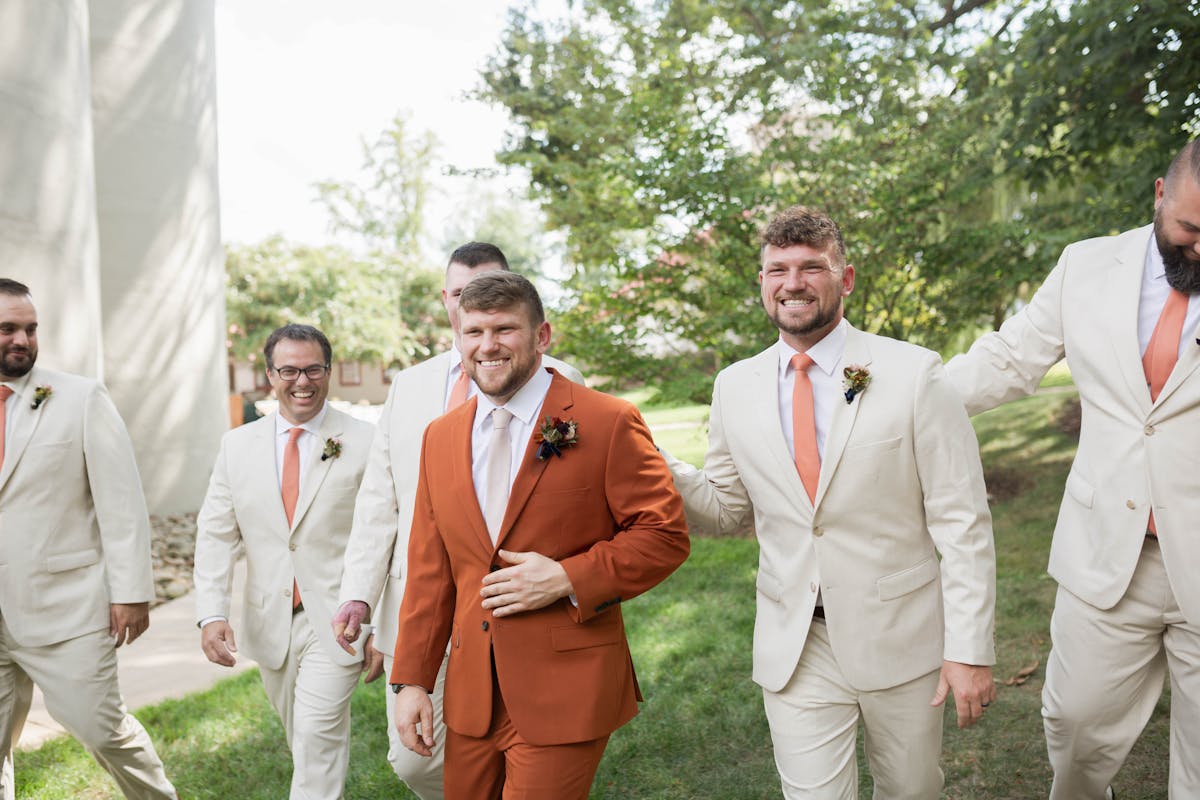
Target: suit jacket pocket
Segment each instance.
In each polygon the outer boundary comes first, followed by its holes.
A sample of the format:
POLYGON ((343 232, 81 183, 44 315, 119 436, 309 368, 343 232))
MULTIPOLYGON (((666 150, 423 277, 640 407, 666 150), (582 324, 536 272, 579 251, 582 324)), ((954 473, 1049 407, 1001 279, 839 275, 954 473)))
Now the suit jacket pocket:
POLYGON ((776 602, 782 602, 782 587, 778 578, 773 574, 765 570, 760 566, 758 570, 756 581, 756 587, 758 591, 768 598, 776 602))
POLYGON ((609 615, 596 618, 606 624, 599 624, 595 622, 554 627, 550 630, 553 649, 557 651, 567 651, 599 646, 618 644, 623 638, 623 628, 615 614, 611 618, 615 623, 608 623, 609 615))
POLYGON ((1075 499, 1079 503, 1088 509, 1092 508, 1095 494, 1094 488, 1076 472, 1072 470, 1069 474, 1066 483, 1066 488, 1068 495, 1075 499))
POLYGON ((51 573, 57 573, 95 564, 100 560, 100 552, 94 548, 89 548, 84 550, 63 554, 48 556, 46 560, 46 570, 51 573))
POLYGON ((898 449, 903 441, 903 436, 888 439, 850 445, 846 447, 843 457, 863 457, 870 458, 886 452, 898 449))
POLYGON ((926 585, 938 577, 939 573, 939 565, 936 557, 930 557, 907 569, 877 579, 877 588, 879 599, 883 601, 892 600, 910 593, 926 585))

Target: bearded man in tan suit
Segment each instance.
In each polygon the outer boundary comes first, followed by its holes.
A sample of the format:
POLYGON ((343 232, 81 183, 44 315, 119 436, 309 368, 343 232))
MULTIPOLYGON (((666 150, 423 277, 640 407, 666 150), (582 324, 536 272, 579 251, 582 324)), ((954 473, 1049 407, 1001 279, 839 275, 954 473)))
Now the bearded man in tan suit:
POLYGON ((856 729, 862 722, 876 800, 936 800, 941 790, 942 701, 953 692, 960 728, 975 723, 996 694, 992 679, 995 570, 992 533, 975 435, 935 352, 857 330, 843 318, 843 299, 854 289, 854 276, 838 226, 822 212, 798 206, 778 214, 763 231, 760 278, 763 307, 781 335, 772 347, 721 372, 714 385, 709 446, 703 472, 668 456, 691 523, 722 532, 738 528, 752 515, 760 548, 752 676, 761 686, 785 798, 857 799, 856 729))
POLYGON ((1053 800, 1097 800, 1113 796, 1110 784, 1157 705, 1166 675, 1172 683, 1169 796, 1174 800, 1200 797, 1200 584, 1194 575, 1200 563, 1198 455, 1200 448, 1200 166, 1200 140, 1185 145, 1154 185, 1153 224, 1069 245, 1027 307, 946 365, 971 414, 1033 392, 1048 369, 1065 356, 1080 397, 1082 419, 1078 449, 1069 473, 1051 545, 1048 572, 1059 584, 1051 625, 1052 646, 1042 698, 1045 736, 1054 777, 1050 795, 1053 800))
POLYGON ((198 517, 195 563, 196 606, 202 649, 211 662, 232 667, 241 643, 247 656, 257 661, 267 695, 282 720, 293 759, 291 800, 336 800, 341 797, 349 761, 350 699, 364 664, 361 650, 342 651, 327 625, 340 587, 342 557, 373 432, 372 426, 326 404, 333 354, 328 338, 315 327, 294 324, 281 327, 268 336, 264 349, 267 373, 279 404, 278 412, 228 432, 223 439, 205 500, 198 517), (228 622, 234 562, 244 549, 247 571, 240 637, 228 622))
MULTIPOLYGON (((150 549, 151 530, 132 446, 123 423, 103 386, 88 378, 37 368, 37 314, 27 287, 11 279, 0 279, 0 448, 0 674, 0 743, 6 762, 29 708, 29 680, 41 688, 48 712, 95 756, 128 798, 160 800, 177 796, 145 730, 126 710, 118 688, 116 648, 134 641, 149 627, 149 602, 154 596, 150 549)), ((12 785, 3 785, 0 796, 12 796, 12 785)))

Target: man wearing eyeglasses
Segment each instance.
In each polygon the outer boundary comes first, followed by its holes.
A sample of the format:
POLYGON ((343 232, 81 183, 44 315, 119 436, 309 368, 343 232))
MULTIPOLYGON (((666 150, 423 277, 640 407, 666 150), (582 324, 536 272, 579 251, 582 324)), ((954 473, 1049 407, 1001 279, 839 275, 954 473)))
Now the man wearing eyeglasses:
POLYGON ((308 325, 287 325, 272 332, 264 347, 267 375, 279 403, 278 412, 225 434, 197 522, 195 589, 202 650, 212 663, 232 667, 240 650, 257 662, 268 697, 281 717, 293 759, 291 799, 341 798, 348 763, 350 723, 349 702, 363 664, 362 649, 344 650, 336 643, 327 622, 337 606, 342 560, 352 521, 354 502, 368 457, 374 427, 326 405, 333 351, 324 333, 308 325), (237 635, 228 620, 234 562, 244 548, 247 572, 241 626, 237 635))

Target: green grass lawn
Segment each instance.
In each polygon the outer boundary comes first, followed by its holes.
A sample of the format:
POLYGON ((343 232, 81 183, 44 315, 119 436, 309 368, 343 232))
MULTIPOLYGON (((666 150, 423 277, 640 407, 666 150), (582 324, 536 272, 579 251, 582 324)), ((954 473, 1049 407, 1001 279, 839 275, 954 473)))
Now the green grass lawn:
MULTIPOLYGON (((647 699, 638 717, 612 737, 591 794, 606 800, 745 800, 781 797, 759 690, 749 679, 757 546, 749 539, 695 539, 691 559, 661 586, 623 606, 640 683, 647 699)), ((1039 698, 1049 644, 1048 628, 1056 585, 1044 573, 1050 536, 1074 446, 1053 424, 1058 410, 1074 396, 1069 390, 1057 389, 981 415, 975 420, 990 485, 1004 496, 993 505, 998 559, 997 637, 999 698, 980 725, 966 732, 957 730, 953 709, 947 708, 943 762, 947 781, 944 797, 959 800, 1026 800, 1047 796, 1050 775, 1042 735, 1039 698), (1038 664, 1024 684, 1008 686, 1004 682, 1032 664, 1038 664)), ((287 796, 290 762, 280 725, 264 698, 256 673, 247 673, 200 694, 139 711, 184 798, 279 798, 287 796)), ((119 798, 111 781, 71 739, 60 739, 16 758, 19 798, 119 798)), ((353 757, 346 798, 409 798, 387 766, 382 689, 378 684, 359 688, 354 698, 353 757)), ((1166 797, 1168 700, 1166 696, 1114 785, 1123 800, 1147 800, 1166 797)), ((703 459, 705 407, 693 407, 685 412, 648 408, 645 413, 661 443, 694 463, 703 459)), ((860 759, 861 798, 870 798, 870 782, 860 759)))

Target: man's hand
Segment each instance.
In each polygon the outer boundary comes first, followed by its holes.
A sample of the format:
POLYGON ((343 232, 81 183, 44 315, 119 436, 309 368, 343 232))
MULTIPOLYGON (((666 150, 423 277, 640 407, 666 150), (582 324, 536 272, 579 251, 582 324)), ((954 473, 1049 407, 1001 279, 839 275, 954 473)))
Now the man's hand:
POLYGON ((481 591, 483 608, 492 610, 495 617, 501 617, 542 608, 573 592, 573 587, 564 568, 556 561, 535 552, 515 552, 500 550, 499 557, 514 565, 488 574, 483 578, 481 591))
POLYGON ((374 639, 373 633, 367 637, 363 647, 364 653, 363 665, 362 670, 364 674, 364 683, 369 683, 379 678, 383 673, 383 664, 384 654, 373 647, 374 639))
POLYGON ((361 626, 369 614, 369 606, 363 601, 351 600, 342 604, 331 621, 332 626, 336 641, 347 653, 354 654, 354 649, 351 644, 359 638, 361 626))
POLYGON ((944 661, 939 680, 939 684, 931 705, 940 707, 952 689, 958 718, 958 728, 966 728, 972 726, 981 718, 985 710, 996 698, 996 690, 990 667, 969 665, 950 661, 944 661))
POLYGON ((110 636, 115 637, 115 647, 119 647, 125 643, 131 643, 149 628, 149 602, 133 604, 122 604, 116 603, 110 604, 110 636))
POLYGON ((201 647, 207 658, 213 663, 227 667, 235 666, 237 648, 233 630, 226 620, 215 620, 205 625, 201 631, 201 647))
POLYGON ((407 685, 397 694, 394 711, 395 724, 402 742, 406 748, 424 757, 432 757, 432 749, 435 743, 432 733, 433 727, 433 707, 428 692, 422 687, 414 685, 407 685))

